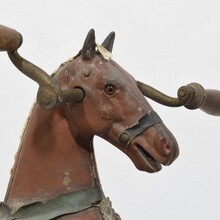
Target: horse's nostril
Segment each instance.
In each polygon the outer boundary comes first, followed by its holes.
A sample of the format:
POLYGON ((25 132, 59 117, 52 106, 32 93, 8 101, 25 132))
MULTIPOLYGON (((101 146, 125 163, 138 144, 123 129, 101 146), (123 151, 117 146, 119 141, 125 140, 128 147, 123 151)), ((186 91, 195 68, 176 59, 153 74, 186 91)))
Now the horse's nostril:
POLYGON ((162 148, 163 150, 167 155, 170 154, 171 150, 171 148, 168 144, 168 141, 164 138, 162 141, 162 148))

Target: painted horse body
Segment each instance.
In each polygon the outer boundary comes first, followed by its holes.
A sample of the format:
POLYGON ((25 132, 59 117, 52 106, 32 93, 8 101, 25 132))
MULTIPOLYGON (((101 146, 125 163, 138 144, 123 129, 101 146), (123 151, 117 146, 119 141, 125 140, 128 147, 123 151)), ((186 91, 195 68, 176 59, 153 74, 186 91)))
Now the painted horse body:
MULTIPOLYGON (((71 219, 85 219, 80 217, 86 215, 86 219, 101 219, 101 213, 97 211, 98 207, 96 203, 104 198, 101 188, 96 166, 94 153, 92 139, 87 140, 82 137, 72 129, 70 129, 73 125, 69 123, 68 114, 64 106, 54 110, 48 111, 43 109, 36 103, 32 111, 22 138, 21 144, 13 170, 11 179, 6 197, 5 202, 11 209, 13 213, 25 205, 32 204, 39 202, 44 203, 54 199, 63 194, 69 194, 69 192, 87 192, 85 199, 89 200, 89 189, 93 190, 97 195, 93 196, 97 201, 91 201, 83 207, 81 204, 75 204, 78 206, 75 212, 86 210, 94 203, 94 208, 82 214, 73 215, 71 219)), ((51 217, 58 208, 55 206, 45 211, 48 213, 36 213, 38 219, 42 219, 51 217)), ((61 219, 70 219, 69 215, 68 218, 61 217, 61 219)), ((33 218, 34 211, 30 214, 33 218)), ((79 198, 81 202, 83 198, 79 198)), ((64 206, 65 213, 67 211, 64 206)), ((19 213, 15 215, 19 216, 19 213)))
MULTIPOLYGON (((139 89, 135 79, 110 58, 114 37, 113 32, 108 36, 101 46, 96 46, 94 31, 90 30, 83 47, 77 56, 61 65, 53 76, 53 83, 62 91, 83 90, 83 99, 76 102, 70 101, 64 102, 55 108, 46 110, 38 104, 34 106, 26 126, 17 155, 4 203, 1 207, 5 219, 68 219, 99 220, 121 219, 111 207, 111 203, 103 194, 96 165, 93 147, 93 138, 95 134, 108 141, 128 155, 138 169, 147 172, 158 172, 161 168, 161 164, 168 165, 172 163, 178 155, 178 147, 175 139, 148 103, 139 89)), ((11 60, 18 55, 11 53, 11 60)))

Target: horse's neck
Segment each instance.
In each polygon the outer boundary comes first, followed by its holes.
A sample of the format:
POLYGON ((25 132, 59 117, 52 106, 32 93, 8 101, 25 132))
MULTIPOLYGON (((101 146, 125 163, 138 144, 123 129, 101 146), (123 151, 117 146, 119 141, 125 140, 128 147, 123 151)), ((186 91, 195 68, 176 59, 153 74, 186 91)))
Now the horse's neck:
POLYGON ((73 191, 77 191, 88 188, 92 188, 100 185, 96 168, 92 142, 92 138, 85 140, 77 135, 80 141, 75 140, 73 132, 70 131, 68 121, 64 115, 64 112, 62 108, 55 110, 44 110, 37 105, 35 105, 29 119, 21 141, 21 143, 12 173, 6 197, 5 202, 13 211, 24 205, 38 201, 45 201, 55 197, 61 194, 73 191))

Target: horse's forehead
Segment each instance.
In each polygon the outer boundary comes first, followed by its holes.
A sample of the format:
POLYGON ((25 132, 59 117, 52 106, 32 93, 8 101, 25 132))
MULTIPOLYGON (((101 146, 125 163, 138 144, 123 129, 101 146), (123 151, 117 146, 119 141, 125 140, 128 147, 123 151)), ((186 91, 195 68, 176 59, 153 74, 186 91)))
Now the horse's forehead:
POLYGON ((89 60, 83 60, 81 56, 77 57, 76 58, 64 63, 61 67, 57 73, 55 78, 58 80, 58 84, 65 87, 72 86, 78 83, 84 83, 88 86, 90 85, 98 88, 102 87, 107 84, 113 84, 121 86, 126 82, 127 83, 129 77, 125 70, 118 65, 117 63, 112 60, 105 60, 97 54, 93 59, 89 60))
POLYGON ((111 60, 108 61, 104 59, 97 55, 92 60, 84 61, 86 60, 75 58, 77 59, 73 60, 68 68, 69 69, 71 69, 72 74, 87 77, 92 77, 90 78, 96 77, 105 79, 109 79, 120 78, 120 76, 124 75, 124 71, 123 73, 122 69, 118 68, 118 65, 115 65, 115 62, 111 60))

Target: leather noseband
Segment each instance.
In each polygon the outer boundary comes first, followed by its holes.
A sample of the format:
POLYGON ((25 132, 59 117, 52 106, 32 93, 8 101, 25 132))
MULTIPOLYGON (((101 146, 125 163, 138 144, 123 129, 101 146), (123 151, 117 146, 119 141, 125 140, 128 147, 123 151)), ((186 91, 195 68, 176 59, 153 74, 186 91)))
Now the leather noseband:
POLYGON ((138 123, 133 126, 128 128, 123 132, 122 133, 119 137, 120 142, 127 147, 132 140, 137 136, 142 133, 146 130, 151 127, 157 123, 163 122, 159 116, 155 111, 151 111, 151 112, 145 115, 141 118, 139 119, 138 123))

